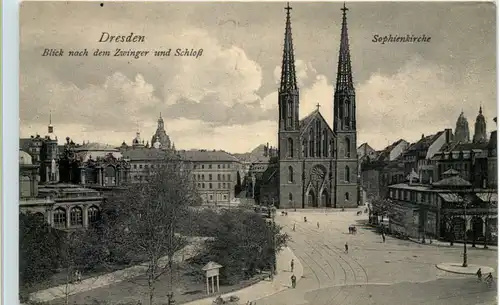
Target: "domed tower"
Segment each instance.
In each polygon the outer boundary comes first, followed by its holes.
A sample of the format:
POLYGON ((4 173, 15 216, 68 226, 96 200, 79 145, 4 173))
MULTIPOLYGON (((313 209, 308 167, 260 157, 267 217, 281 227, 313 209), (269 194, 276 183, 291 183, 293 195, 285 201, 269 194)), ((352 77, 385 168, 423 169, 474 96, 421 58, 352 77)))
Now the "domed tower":
POLYGON ((456 123, 455 134, 455 141, 465 143, 469 143, 470 141, 470 137, 469 124, 467 120, 464 115, 464 112, 462 111, 458 118, 456 123))
POLYGON ((132 147, 135 148, 143 148, 144 146, 144 142, 141 138, 140 133, 141 132, 137 131, 136 136, 132 141, 132 147))
POLYGON ((486 128, 486 122, 485 118, 482 113, 482 107, 480 107, 478 116, 477 116, 475 124, 475 128, 473 140, 474 143, 482 142, 486 142, 487 141, 486 128))
POLYGON ((152 136, 151 143, 155 143, 158 142, 160 143, 162 148, 165 149, 171 149, 171 141, 169 137, 166 133, 164 125, 164 121, 160 112, 160 115, 158 121, 157 129, 154 135, 152 136))

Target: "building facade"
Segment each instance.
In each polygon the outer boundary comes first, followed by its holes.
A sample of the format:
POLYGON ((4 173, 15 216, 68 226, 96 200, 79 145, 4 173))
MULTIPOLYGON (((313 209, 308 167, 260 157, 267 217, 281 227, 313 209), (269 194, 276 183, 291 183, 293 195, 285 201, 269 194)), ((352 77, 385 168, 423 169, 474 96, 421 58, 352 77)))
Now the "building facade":
POLYGON ((100 218, 100 206, 103 200, 102 194, 92 189, 86 188, 71 184, 49 183, 39 185, 36 177, 38 174, 38 165, 32 164, 32 157, 24 151, 19 151, 20 185, 20 200, 19 207, 21 213, 30 212, 43 219, 54 228, 62 230, 82 229, 87 227, 100 218))
POLYGON ((235 195, 235 186, 242 183, 240 174, 241 164, 239 160, 232 155, 224 151, 192 150, 183 150, 178 152, 179 157, 190 165, 192 177, 195 184, 204 204, 229 204, 234 201, 235 195))
POLYGON ((497 220, 497 189, 474 189, 471 184, 451 171, 442 180, 429 184, 418 184, 406 183, 389 186, 389 197, 393 203, 393 209, 388 228, 392 231, 404 232, 410 236, 419 238, 429 236, 449 240, 471 240, 480 241, 486 238, 488 242, 496 242, 497 220))
POLYGON ((276 173, 279 177, 279 207, 354 207, 359 204, 358 161, 356 147, 357 136, 355 91, 352 76, 347 27, 347 8, 343 6, 341 37, 338 66, 338 71, 334 97, 334 116, 333 129, 326 121, 320 112, 319 107, 303 119, 299 120, 299 90, 296 79, 293 43, 291 29, 290 9, 288 5, 286 14, 285 37, 278 102, 279 106, 279 128, 278 133, 279 169, 276 173))

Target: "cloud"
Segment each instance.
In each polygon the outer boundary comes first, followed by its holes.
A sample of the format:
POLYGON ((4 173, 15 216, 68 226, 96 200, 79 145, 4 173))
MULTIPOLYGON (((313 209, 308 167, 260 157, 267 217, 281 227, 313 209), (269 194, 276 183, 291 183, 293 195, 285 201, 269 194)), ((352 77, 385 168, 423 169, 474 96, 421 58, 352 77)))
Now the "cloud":
MULTIPOLYGON (((430 135, 446 128, 454 129, 461 107, 469 119, 471 133, 473 130, 473 125, 480 103, 482 103, 488 121, 496 115, 496 102, 488 99, 492 95, 492 91, 470 92, 469 83, 477 81, 472 73, 465 82, 458 83, 453 81, 454 71, 426 61, 420 58, 414 58, 406 63, 398 72, 392 75, 382 75, 376 72, 365 82, 359 85, 357 92, 357 104, 358 144, 366 142, 377 148, 382 148, 400 138, 411 142, 420 138, 421 134, 430 135)), ((489 121, 487 124, 490 131, 495 128, 489 121)))

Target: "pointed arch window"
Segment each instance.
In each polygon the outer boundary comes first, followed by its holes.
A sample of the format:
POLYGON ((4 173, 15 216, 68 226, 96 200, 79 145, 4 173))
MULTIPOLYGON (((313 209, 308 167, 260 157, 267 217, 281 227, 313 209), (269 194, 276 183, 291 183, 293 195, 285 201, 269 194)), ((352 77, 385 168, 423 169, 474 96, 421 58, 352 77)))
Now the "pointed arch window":
POLYGON ((293 170, 292 166, 289 166, 288 169, 288 181, 289 183, 293 183, 294 180, 293 173, 294 175, 293 170))
POLYGON ((345 167, 344 176, 344 181, 346 182, 350 182, 350 170, 349 166, 346 165, 345 167))
POLYGON ((305 138, 302 143, 302 154, 304 158, 307 158, 308 156, 308 148, 307 141, 305 138))
POLYGON ((350 196, 349 197, 349 192, 346 192, 345 195, 345 201, 348 201, 350 196))
POLYGON ((323 150, 323 154, 322 152, 323 157, 328 157, 328 146, 327 131, 326 129, 327 128, 323 129, 322 140, 323 150))
POLYGON ((314 133, 312 128, 311 127, 309 134, 309 157, 313 157, 315 156, 314 149, 314 133))
POLYGON ((344 102, 344 122, 344 127, 345 129, 349 129, 350 125, 350 103, 348 99, 345 99, 344 102))
POLYGON ((349 138, 347 136, 345 139, 345 156, 346 158, 350 158, 351 156, 351 142, 349 138))
POLYGON ((293 140, 290 138, 288 138, 287 143, 287 157, 289 158, 293 158, 294 156, 294 152, 293 154, 294 147, 293 140))
POLYGON ((321 157, 321 123, 319 119, 319 117, 316 121, 316 135, 315 139, 316 149, 316 157, 321 157))
POLYGON ((292 126, 293 116, 293 104, 291 99, 289 98, 287 102, 287 126, 290 127, 292 126))

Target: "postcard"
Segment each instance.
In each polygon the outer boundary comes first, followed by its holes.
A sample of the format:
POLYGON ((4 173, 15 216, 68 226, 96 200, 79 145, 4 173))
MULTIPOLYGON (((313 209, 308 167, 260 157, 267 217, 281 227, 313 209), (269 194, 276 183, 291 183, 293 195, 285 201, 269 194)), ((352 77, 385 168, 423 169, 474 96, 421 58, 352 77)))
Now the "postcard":
POLYGON ((19 299, 22 304, 194 304, 315 305, 348 304, 491 304, 497 295, 497 148, 496 9, 491 2, 89 2, 29 1, 20 3, 19 299))

